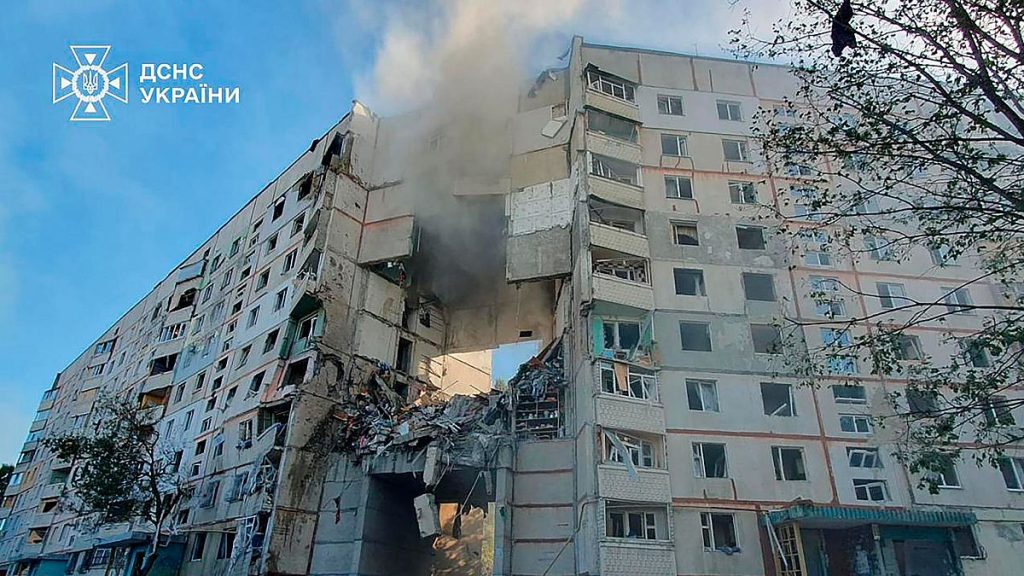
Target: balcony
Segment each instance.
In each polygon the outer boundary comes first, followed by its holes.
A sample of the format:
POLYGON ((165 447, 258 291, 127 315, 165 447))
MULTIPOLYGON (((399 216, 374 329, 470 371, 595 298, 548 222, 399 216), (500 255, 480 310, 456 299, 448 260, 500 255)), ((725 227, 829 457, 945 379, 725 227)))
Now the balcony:
POLYGON ((635 164, 640 164, 642 151, 641 147, 636 143, 623 140, 595 131, 588 131, 586 134, 586 149, 594 153, 618 159, 635 164))
POLYGON ((593 299, 644 311, 653 310, 654 306, 654 298, 652 286, 624 279, 598 272, 592 274, 593 294, 593 299))
POLYGON ((589 194, 606 201, 616 204, 643 210, 645 206, 643 188, 640 186, 614 180, 590 173, 587 179, 589 194))
POLYGON ((30 427, 29 432, 31 433, 40 431, 44 429, 47 421, 46 417, 41 419, 38 419, 33 422, 30 427))
POLYGON ((640 122, 640 114, 638 106, 634 103, 591 89, 587 89, 584 94, 585 101, 584 102, 586 106, 592 107, 636 122, 640 122))
POLYGON ((631 477, 626 466, 617 464, 599 464, 598 469, 598 477, 599 495, 604 498, 627 501, 637 501, 667 503, 671 503, 670 475, 667 470, 644 468, 637 468, 638 478, 631 477))
POLYGON ((674 553, 671 541, 619 540, 607 540, 600 543, 600 552, 601 574, 605 576, 632 576, 638 574, 654 574, 673 575, 677 573, 674 553))
POLYGON ((647 236, 618 227, 591 221, 590 226, 590 243, 594 246, 605 248, 628 254, 645 258, 650 258, 650 252, 647 236))
POLYGON ((602 393, 596 397, 596 422, 605 427, 633 431, 661 434, 665 434, 665 426, 664 409, 660 403, 656 403, 641 399, 631 398, 614 394, 602 393))
POLYGON ((162 389, 171 387, 174 375, 174 370, 172 369, 168 371, 146 377, 140 390, 140 394, 145 394, 162 389))
POLYGON ((39 499, 57 498, 62 495, 65 485, 64 483, 53 483, 44 485, 40 490, 39 495, 39 499))

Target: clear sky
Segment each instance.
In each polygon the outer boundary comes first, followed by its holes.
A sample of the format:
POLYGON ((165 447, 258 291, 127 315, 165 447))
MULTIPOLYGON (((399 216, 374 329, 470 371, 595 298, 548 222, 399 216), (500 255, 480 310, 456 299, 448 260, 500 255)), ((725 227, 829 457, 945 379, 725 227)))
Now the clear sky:
MULTIPOLYGON (((15 459, 41 395, 59 372, 99 335, 348 110, 352 98, 385 100, 378 90, 380 63, 409 64, 399 47, 410 47, 416 56, 432 55, 454 6, 475 0, 417 2, 367 1, 124 2, 94 0, 79 3, 45 1, 9 3, 0 19, 0 463, 15 459), (130 104, 107 101, 112 118, 110 123, 69 123, 73 103, 51 103, 51 62, 74 68, 70 44, 112 44, 107 64, 130 63, 130 104), (203 63, 209 85, 239 86, 242 100, 238 105, 141 105, 136 78, 142 62, 203 63)), ((551 21, 529 23, 551 63, 576 32, 590 40, 721 55, 727 28, 739 18, 727 0, 673 1, 565 0, 562 4, 521 0, 500 17, 521 18, 543 13, 551 21)))

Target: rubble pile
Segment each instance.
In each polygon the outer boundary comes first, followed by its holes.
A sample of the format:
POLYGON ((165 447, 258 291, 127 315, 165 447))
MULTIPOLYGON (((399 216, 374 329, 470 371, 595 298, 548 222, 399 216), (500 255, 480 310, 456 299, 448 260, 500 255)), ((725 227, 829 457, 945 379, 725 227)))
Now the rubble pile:
POLYGON ((496 447, 498 440, 508 434, 511 399, 506 391, 496 390, 471 396, 456 396, 446 401, 431 401, 429 397, 423 396, 411 403, 393 389, 394 374, 387 364, 378 363, 362 383, 350 386, 348 398, 334 416, 342 422, 341 449, 359 460, 367 456, 378 456, 391 449, 416 450, 428 444, 437 444, 445 453, 470 442, 477 449, 496 447))
POLYGON ((513 395, 513 403, 515 407, 515 431, 518 438, 548 439, 556 437, 560 434, 564 421, 562 405, 566 385, 561 345, 557 340, 556 343, 520 367, 515 377, 510 380, 509 387, 513 395))

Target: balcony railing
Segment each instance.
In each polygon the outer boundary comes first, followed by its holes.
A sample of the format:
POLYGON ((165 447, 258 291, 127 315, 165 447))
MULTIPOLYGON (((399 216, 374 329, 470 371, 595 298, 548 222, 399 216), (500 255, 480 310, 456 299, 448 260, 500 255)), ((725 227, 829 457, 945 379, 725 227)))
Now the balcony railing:
POLYGON ((593 89, 588 88, 585 92, 585 105, 637 122, 640 122, 640 112, 638 107, 635 103, 603 93, 593 89))
POLYGON ((642 151, 641 147, 636 143, 618 139, 602 133, 594 131, 588 131, 586 134, 586 142, 587 150, 594 153, 626 161, 635 164, 640 164, 642 151))
POLYGON ((654 300, 653 289, 648 285, 629 281, 595 272, 592 276, 593 282, 593 299, 600 300, 642 310, 652 310, 654 306, 654 300))
POLYGON ((671 503, 670 475, 667 470, 648 468, 637 468, 637 476, 632 478, 626 466, 617 464, 600 464, 598 468, 598 477, 599 493, 601 497, 618 500, 667 503, 671 503))
POLYGON ((590 194, 596 197, 611 203, 643 210, 645 206, 643 188, 635 185, 613 180, 591 173, 587 180, 590 194))
POLYGON ((677 574, 674 551, 671 541, 653 540, 623 540, 606 540, 600 544, 601 574, 677 574))
POLYGON ((591 221, 590 226, 590 241, 592 245, 642 257, 649 258, 650 254, 648 239, 645 235, 616 227, 591 221))

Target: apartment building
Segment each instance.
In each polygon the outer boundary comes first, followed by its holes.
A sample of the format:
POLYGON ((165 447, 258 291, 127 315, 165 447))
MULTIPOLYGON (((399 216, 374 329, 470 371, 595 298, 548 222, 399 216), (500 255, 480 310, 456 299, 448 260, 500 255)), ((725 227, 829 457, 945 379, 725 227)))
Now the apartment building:
MULTIPOLYGON (((481 174, 465 167, 459 118, 379 117, 359 103, 59 375, 44 397, 0 511, 0 565, 7 574, 132 574, 152 528, 143 524, 92 526, 60 503, 75 463, 53 460, 38 440, 87 425, 97 397, 123 393, 152 413, 175 467, 197 487, 163 539, 157 574, 386 574, 819 575, 1012 574, 1024 554, 1024 451, 1013 448, 1010 472, 960 462, 942 475, 938 494, 930 494, 893 456, 892 431, 874 428, 870 415, 888 410, 884 396, 904 383, 871 375, 862 361, 836 363, 831 377, 812 389, 787 373, 776 322, 781 318, 837 319, 891 307, 901 296, 937 295, 971 277, 971 262, 944 263, 924 248, 899 265, 877 250, 860 260, 819 248, 812 237, 796 251, 774 232, 780 211, 791 226, 814 220, 799 203, 813 187, 832 185, 809 166, 767 166, 751 140, 751 119, 757 109, 776 110, 796 87, 785 67, 583 43, 575 38, 566 68, 546 71, 520 96, 508 141, 495 144, 513 151, 502 171, 481 174), (522 340, 540 340, 543 352, 510 384, 508 430, 480 435, 487 457, 457 449, 440 434, 419 445, 385 442, 360 459, 332 439, 353 384, 388 373, 388 387, 408 400, 484 392, 490 387, 490 350, 522 340), (558 370, 562 382, 533 395, 521 392, 531 370, 558 370), (851 285, 879 298, 842 293, 851 285)), ((915 328, 911 354, 958 354, 941 339, 947 331, 970 336, 984 318, 958 313, 944 325, 915 328)), ((995 301, 998 287, 974 283, 950 304, 995 301)), ((848 337, 827 324, 802 329, 808 347, 848 337)), ((1024 414, 999 413, 1009 427, 1024 414)))

